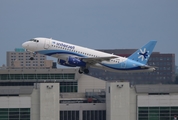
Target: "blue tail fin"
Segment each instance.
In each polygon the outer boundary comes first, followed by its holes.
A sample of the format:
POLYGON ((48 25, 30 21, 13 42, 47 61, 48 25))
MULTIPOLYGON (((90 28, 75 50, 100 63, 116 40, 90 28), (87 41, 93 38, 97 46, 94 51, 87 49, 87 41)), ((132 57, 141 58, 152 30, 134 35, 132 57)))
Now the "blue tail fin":
POLYGON ((149 42, 144 46, 140 49, 139 49, 131 55, 128 57, 128 58, 139 62, 143 64, 146 64, 155 46, 157 42, 158 41, 151 41, 149 42))

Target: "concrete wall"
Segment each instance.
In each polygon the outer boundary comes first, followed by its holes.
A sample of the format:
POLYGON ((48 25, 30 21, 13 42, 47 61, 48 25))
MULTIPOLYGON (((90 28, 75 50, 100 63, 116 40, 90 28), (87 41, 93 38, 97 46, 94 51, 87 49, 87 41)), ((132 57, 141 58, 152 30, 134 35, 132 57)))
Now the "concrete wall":
POLYGON ((85 93, 85 90, 88 89, 105 89, 106 81, 99 79, 86 75, 82 74, 78 81, 78 92, 81 93, 85 93))
POLYGON ((39 88, 35 88, 34 90, 33 88, 33 91, 31 95, 31 119, 34 120, 40 120, 40 93, 38 92, 40 92, 39 88))
POLYGON ((178 106, 178 95, 138 95, 138 102, 137 100, 138 107, 146 106, 150 107, 155 106, 178 106))
POLYGON ((106 87, 107 88, 106 93, 106 114, 107 120, 133 120, 135 119, 131 118, 130 111, 131 107, 131 103, 129 103, 133 100, 130 100, 130 86, 128 82, 107 82, 106 87))
POLYGON ((130 87, 130 120, 137 120, 137 94, 135 90, 135 87, 130 87))
POLYGON ((40 86, 40 120, 59 120, 59 84, 51 83, 41 83, 40 86))
POLYGON ((12 97, 0 97, 0 108, 31 108, 31 98, 29 96, 25 97, 19 97, 21 96, 15 97, 16 96, 12 97))

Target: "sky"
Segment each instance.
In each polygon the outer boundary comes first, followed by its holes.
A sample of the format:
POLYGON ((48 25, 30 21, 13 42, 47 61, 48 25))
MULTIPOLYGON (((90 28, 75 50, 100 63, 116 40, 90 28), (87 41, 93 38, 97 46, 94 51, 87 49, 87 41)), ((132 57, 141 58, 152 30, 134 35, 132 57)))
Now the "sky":
POLYGON ((178 0, 0 0, 0 53, 1 57, 0 62, 0 67, 2 64, 6 64, 6 51, 14 51, 15 48, 20 48, 22 43, 32 38, 39 37, 46 37, 94 49, 136 49, 140 48, 145 44, 151 40, 158 40, 157 44, 154 50, 155 52, 166 53, 174 53, 176 56, 176 65, 178 65, 178 0))

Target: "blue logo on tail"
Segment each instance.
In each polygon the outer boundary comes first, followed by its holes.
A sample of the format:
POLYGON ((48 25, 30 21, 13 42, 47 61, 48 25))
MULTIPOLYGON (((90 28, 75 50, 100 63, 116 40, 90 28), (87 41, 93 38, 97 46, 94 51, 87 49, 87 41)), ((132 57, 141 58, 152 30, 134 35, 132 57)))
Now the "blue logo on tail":
POLYGON ((138 58, 141 58, 142 62, 145 58, 146 61, 148 56, 149 57, 148 53, 150 52, 145 50, 147 49, 145 47, 144 50, 140 49, 140 52, 137 54, 139 54, 138 58))

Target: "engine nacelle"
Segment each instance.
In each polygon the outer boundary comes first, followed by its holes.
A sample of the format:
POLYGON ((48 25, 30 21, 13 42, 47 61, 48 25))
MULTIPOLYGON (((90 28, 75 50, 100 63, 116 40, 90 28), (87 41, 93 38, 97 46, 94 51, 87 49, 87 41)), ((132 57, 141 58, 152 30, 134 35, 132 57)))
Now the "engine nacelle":
POLYGON ((76 66, 85 67, 86 65, 86 63, 79 59, 74 57, 69 56, 68 60, 68 64, 76 66))
POLYGON ((59 59, 58 58, 57 63, 64 66, 72 67, 76 67, 76 66, 68 64, 67 64, 65 60, 59 59))

